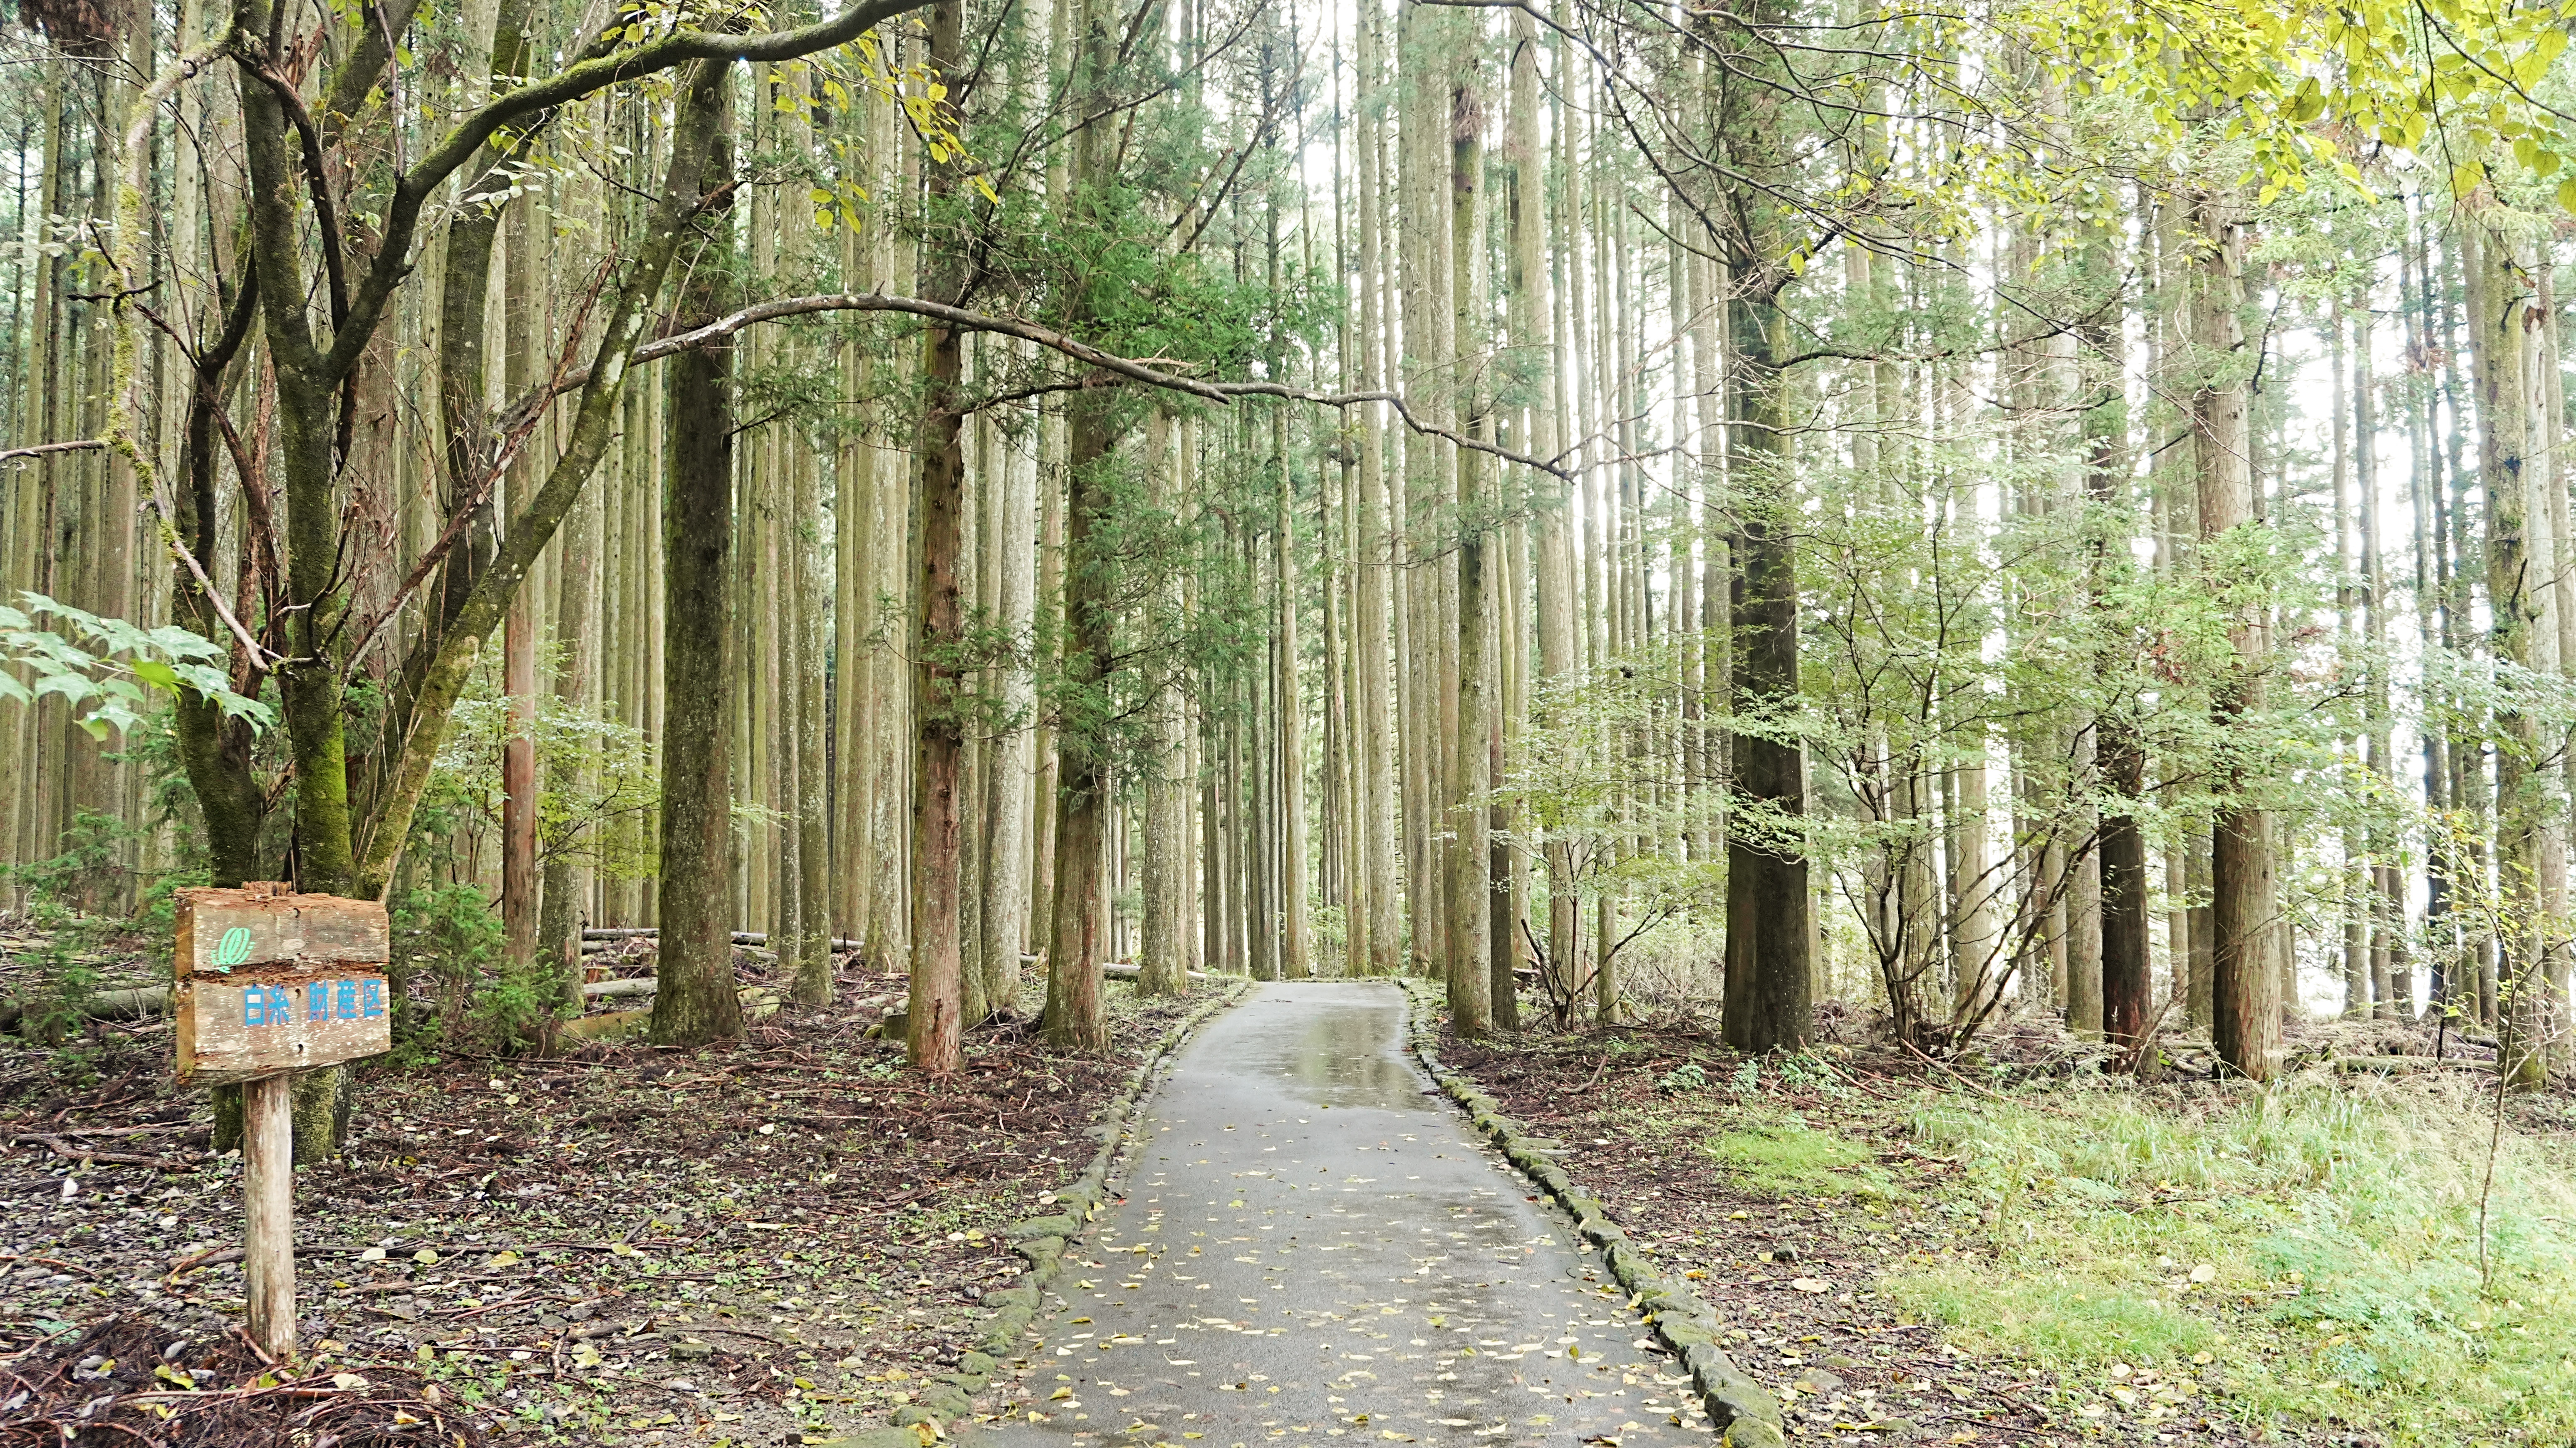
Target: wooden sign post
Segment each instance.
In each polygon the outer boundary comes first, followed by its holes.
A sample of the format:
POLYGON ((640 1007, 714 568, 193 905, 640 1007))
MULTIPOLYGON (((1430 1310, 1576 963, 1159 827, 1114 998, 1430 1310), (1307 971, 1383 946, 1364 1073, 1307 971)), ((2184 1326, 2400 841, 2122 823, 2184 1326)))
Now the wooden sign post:
POLYGON ((387 915, 381 903, 293 892, 287 883, 255 883, 240 889, 185 889, 178 892, 174 1001, 177 1020, 177 1077, 182 1085, 242 1084, 244 1091, 244 1268, 250 1338, 281 1361, 297 1351, 293 1241, 291 1074, 388 1051, 393 1009, 385 972, 389 951, 387 915))

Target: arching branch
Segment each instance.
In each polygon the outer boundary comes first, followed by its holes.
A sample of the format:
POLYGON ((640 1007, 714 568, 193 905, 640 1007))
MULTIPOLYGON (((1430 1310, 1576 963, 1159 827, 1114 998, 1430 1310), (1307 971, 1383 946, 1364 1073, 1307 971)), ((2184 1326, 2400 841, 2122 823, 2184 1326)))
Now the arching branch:
MULTIPOLYGON (((1411 430, 1567 480, 1574 478, 1563 458, 1540 459, 1417 418, 1402 395, 1394 391, 1328 392, 1268 381, 1219 381, 1185 375, 1115 353, 1043 325, 1018 318, 985 313, 918 298, 871 292, 822 294, 776 299, 747 307, 695 329, 662 337, 635 350, 630 361, 638 365, 719 341, 755 324, 837 312, 892 312, 919 316, 962 330, 1006 336, 1034 343, 1115 379, 1228 405, 1240 398, 1269 398, 1338 408, 1375 403, 1388 404, 1411 430)), ((501 421, 507 430, 563 394, 585 384, 588 371, 561 374, 515 403, 501 421)))

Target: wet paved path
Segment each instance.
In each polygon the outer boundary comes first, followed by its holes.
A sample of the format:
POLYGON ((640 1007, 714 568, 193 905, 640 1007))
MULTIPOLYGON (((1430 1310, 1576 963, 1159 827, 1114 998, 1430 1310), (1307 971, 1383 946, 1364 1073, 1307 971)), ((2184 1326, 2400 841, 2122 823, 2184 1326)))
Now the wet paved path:
POLYGON ((1535 1188, 1487 1149, 1401 1051, 1405 1001, 1391 984, 1268 984, 1204 1029, 1153 1095, 1123 1181, 1127 1196, 1066 1254, 1019 1382, 1018 1414, 975 1431, 975 1446, 1121 1444, 1250 1448, 1295 1438, 1475 1445, 1614 1443, 1624 1448, 1711 1438, 1681 1368, 1661 1353, 1565 1219, 1529 1199, 1535 1188))

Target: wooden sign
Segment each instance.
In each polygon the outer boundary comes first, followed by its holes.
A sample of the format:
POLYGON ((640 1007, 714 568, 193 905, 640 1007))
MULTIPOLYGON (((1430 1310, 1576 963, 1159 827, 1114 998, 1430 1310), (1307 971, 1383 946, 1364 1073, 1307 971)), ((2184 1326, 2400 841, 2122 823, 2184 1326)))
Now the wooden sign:
POLYGON ((390 956, 386 910, 376 902, 298 893, 273 881, 232 889, 179 890, 174 962, 178 1079, 187 1084, 243 1083, 244 1281, 250 1339, 275 1361, 292 1360, 297 1346, 292 1208, 292 1099, 288 1073, 388 1051, 393 1006, 383 968, 390 956))
POLYGON ((177 1078, 186 1085, 235 1083, 354 1060, 389 1050, 393 1004, 384 968, 389 955, 387 916, 381 903, 293 892, 281 884, 255 884, 239 889, 179 890, 174 992, 177 1021, 177 1078))

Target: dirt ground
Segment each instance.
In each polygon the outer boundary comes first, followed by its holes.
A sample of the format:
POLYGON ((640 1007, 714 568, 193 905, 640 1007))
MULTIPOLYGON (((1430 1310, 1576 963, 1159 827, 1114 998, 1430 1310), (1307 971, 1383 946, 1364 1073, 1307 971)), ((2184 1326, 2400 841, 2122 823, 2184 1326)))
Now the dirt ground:
MULTIPOLYGON (((2222 1368, 2203 1364, 2169 1378, 2141 1368, 2104 1382, 2076 1382, 2026 1366, 1981 1359, 1944 1342, 1934 1329, 1907 1319, 1872 1292, 1874 1279, 1901 1264, 1978 1251, 1947 1218, 1911 1206, 1903 1189, 1880 1201, 1839 1198, 1784 1199, 1775 1192, 1743 1190, 1698 1146, 1707 1133, 1675 1119, 1675 1103, 1658 1084, 1694 1065, 1709 1082, 1725 1081, 1741 1061, 1696 1031, 1643 1029, 1621 1033, 1629 1047, 1613 1059, 1599 1037, 1537 1033, 1483 1044, 1455 1038, 1443 1026, 1442 1061, 1472 1077, 1529 1129, 1566 1144, 1558 1160, 1667 1271, 1683 1274, 1736 1332, 1724 1345, 1735 1361, 1780 1398, 1796 1442, 2229 1445, 2258 1441, 2209 1402, 2223 1387, 2222 1368)), ((1842 1122, 1847 1133, 1875 1138, 1878 1165, 1902 1187, 1931 1192, 1954 1166, 1908 1145, 1897 1112, 1879 1113, 1902 1090, 1940 1082, 1889 1057, 1843 1054, 1836 1073, 1857 1101, 1766 1082, 1768 1103, 1842 1122)), ((2316 1439, 2361 1448, 2366 1438, 2316 1439)))
POLYGON ((58 1052, 0 1041, 0 1443, 401 1444, 500 1441, 727 1445, 799 1443, 882 1423, 977 1336, 981 1295, 1018 1274, 1000 1228, 1035 1211, 1095 1153, 1094 1116, 1191 1002, 1140 1002, 1128 986, 1107 991, 1117 1049, 1101 1060, 1050 1056, 1020 1021, 972 1031, 963 1085, 932 1090, 903 1071, 899 1044, 865 1037, 904 983, 844 964, 833 1009, 760 1021, 739 1045, 685 1052, 626 1045, 559 1059, 446 1058, 412 1069, 364 1066, 345 1158, 298 1172, 296 1191, 304 1364, 270 1370, 240 1336, 238 1156, 211 1156, 207 1096, 173 1089, 168 1022, 105 1024, 58 1052))

